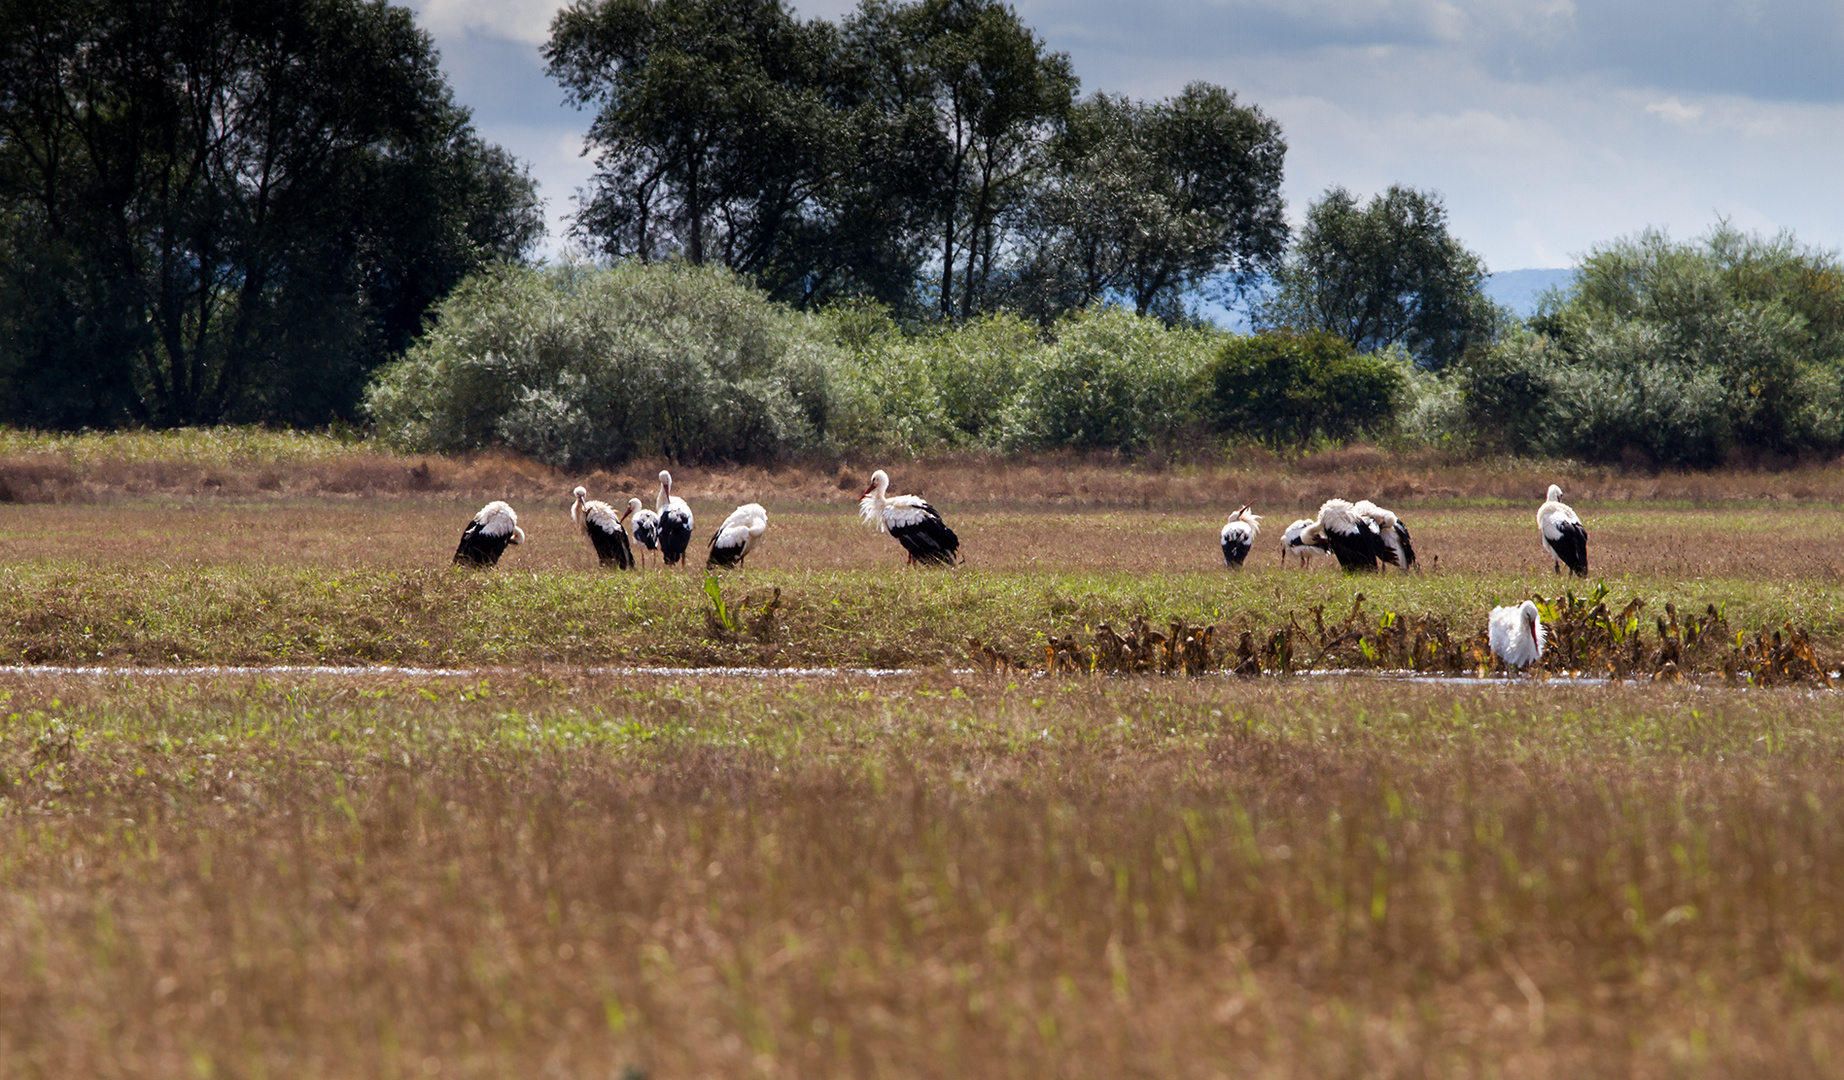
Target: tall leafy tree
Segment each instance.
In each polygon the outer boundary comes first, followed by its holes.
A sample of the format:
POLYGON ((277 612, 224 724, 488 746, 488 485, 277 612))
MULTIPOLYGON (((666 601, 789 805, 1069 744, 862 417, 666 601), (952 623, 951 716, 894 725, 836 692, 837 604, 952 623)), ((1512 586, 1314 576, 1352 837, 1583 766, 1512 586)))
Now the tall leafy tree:
POLYGON ((406 9, 363 0, 14 0, 0 5, 0 248, 7 256, 0 286, 0 412, 18 422, 97 425, 131 418, 160 425, 245 419, 321 422, 355 405, 364 374, 414 334, 428 305, 473 267, 528 250, 542 229, 533 183, 510 157, 479 140, 442 80, 435 52, 406 9))
POLYGON ((801 23, 776 0, 582 0, 557 15, 544 56, 574 103, 598 109, 586 137, 599 154, 595 189, 578 222, 611 255, 650 259, 677 253, 696 265, 713 260, 749 272, 772 259, 784 231, 810 207, 827 175, 826 159, 840 133, 824 92, 835 35, 824 22, 801 23))
POLYGON ((1490 342, 1499 323, 1496 311, 1481 289, 1487 273, 1483 261, 1448 233, 1445 207, 1437 194, 1393 186, 1363 206, 1343 187, 1334 187, 1309 207, 1294 250, 1276 276, 1276 290, 1259 315, 1266 325, 1333 332, 1367 353, 1397 343, 1426 365, 1438 370, 1461 358, 1470 349, 1490 342))
POLYGON ((1108 298, 1125 298, 1139 314, 1182 315, 1183 297, 1215 279, 1239 290, 1277 268, 1288 236, 1280 190, 1286 146, 1277 123, 1220 87, 1195 82, 1173 99, 1149 104, 1098 94, 1081 103, 1050 148, 1050 165, 1021 215, 1028 255, 1018 283, 1022 301, 1044 318, 1108 298))
POLYGON ((1008 218, 1028 193, 1042 164, 1045 141, 1071 109, 1079 85, 1066 55, 1049 51, 1008 5, 992 0, 923 0, 909 5, 867 0, 847 28, 862 53, 880 59, 875 76, 886 100, 896 109, 923 108, 931 122, 940 166, 933 183, 929 245, 933 250, 934 300, 942 317, 966 317, 989 305, 992 288, 1009 253, 1008 218))

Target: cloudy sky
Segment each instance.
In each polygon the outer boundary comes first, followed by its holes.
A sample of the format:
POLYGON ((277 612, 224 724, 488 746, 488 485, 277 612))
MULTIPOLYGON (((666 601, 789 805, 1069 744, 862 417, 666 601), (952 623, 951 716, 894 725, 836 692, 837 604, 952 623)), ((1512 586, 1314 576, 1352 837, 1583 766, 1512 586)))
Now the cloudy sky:
MULTIPOLYGON (((1085 88, 1158 99, 1200 78, 1230 88, 1281 121, 1288 145, 1285 192, 1293 217, 1330 184, 1368 195, 1396 182, 1443 193, 1456 234, 1495 270, 1566 266, 1598 243, 1654 225, 1691 238, 1722 216, 1746 230, 1793 230, 1802 241, 1833 248, 1844 246, 1844 2, 1489 0, 1473 4, 1413 0, 1018 0, 1017 11, 1054 49, 1069 53, 1085 88)), ((566 107, 538 56, 556 0, 409 0, 441 49, 452 82, 483 134, 530 162, 544 189, 556 246, 591 165, 579 152, 587 116, 566 107)), ((804 0, 801 16, 838 18, 855 5, 847 0, 804 0)))

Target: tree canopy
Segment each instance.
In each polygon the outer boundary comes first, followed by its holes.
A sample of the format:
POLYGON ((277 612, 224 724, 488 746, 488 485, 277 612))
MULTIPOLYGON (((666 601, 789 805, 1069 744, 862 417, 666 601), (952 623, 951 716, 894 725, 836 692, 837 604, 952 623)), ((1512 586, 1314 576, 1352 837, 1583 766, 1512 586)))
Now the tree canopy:
POLYGON ((246 419, 317 423, 350 413, 367 373, 419 332, 424 311, 469 270, 526 252, 543 230, 533 183, 511 156, 479 140, 442 79, 432 45, 405 8, 358 0, 24 0, 0 6, 0 406, 0 419, 51 426, 102 425, 130 419, 160 425, 246 419))
POLYGON ((1333 332, 1367 353, 1400 344, 1422 363, 1438 371, 1491 339, 1500 320, 1481 288, 1487 272, 1482 260, 1449 235, 1445 207, 1438 195, 1394 185, 1362 207, 1348 190, 1334 186, 1310 206, 1293 250, 1276 277, 1276 290, 1259 315, 1263 324, 1333 332))
POLYGON ((1244 287, 1277 268, 1289 237, 1280 192, 1285 145, 1278 124, 1253 106, 1239 105, 1234 94, 1207 83, 1192 83, 1176 98, 1148 104, 1098 93, 1080 104, 1048 148, 1049 165, 1023 216, 1027 262, 1020 277, 1023 306, 1049 313, 1117 298, 1131 304, 1139 315, 1180 316, 1184 297, 1225 276, 1232 287, 1244 287))
POLYGON ((1077 105, 1078 82, 1065 55, 1053 52, 998 0, 869 0, 841 24, 799 20, 777 0, 579 0, 555 18, 545 56, 573 102, 595 111, 587 136, 599 168, 576 228, 595 250, 610 256, 714 262, 746 274, 776 299, 811 306, 846 297, 870 297, 899 310, 956 320, 999 309, 1028 310, 1046 324, 1070 309, 1125 299, 1140 312, 1176 315, 1183 295, 1224 274, 1242 283, 1276 266, 1287 236, 1279 190, 1285 146, 1276 123, 1222 88, 1196 83, 1168 102, 1140 103, 1101 95, 1077 105))

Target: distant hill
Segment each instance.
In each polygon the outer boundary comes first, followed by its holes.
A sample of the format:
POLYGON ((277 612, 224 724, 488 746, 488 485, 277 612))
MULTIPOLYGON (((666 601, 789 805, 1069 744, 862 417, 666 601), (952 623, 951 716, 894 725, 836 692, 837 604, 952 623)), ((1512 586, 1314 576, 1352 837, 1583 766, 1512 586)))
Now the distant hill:
POLYGON ((1520 316, 1527 317, 1534 313, 1539 296, 1548 289, 1566 287, 1576 273, 1573 268, 1552 268, 1548 269, 1523 269, 1497 272, 1489 275, 1484 286, 1485 293, 1496 302, 1510 308, 1520 316))

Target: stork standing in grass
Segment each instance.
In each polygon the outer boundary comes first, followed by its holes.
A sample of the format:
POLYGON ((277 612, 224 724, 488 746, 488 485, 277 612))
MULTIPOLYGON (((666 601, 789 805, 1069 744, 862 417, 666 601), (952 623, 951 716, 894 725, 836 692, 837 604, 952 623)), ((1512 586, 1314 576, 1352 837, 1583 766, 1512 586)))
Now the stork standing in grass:
POLYGON ((958 560, 958 537, 929 503, 915 495, 886 496, 890 478, 883 469, 874 472, 859 504, 863 522, 891 535, 906 549, 909 563, 953 567, 958 560))
POLYGON ((1259 532, 1261 518, 1251 512, 1252 504, 1246 504, 1228 518, 1220 533, 1221 550, 1227 566, 1233 570, 1242 566, 1259 532))
POLYGON ((1298 519, 1288 526, 1282 537, 1282 563, 1284 567, 1289 554, 1298 554, 1303 568, 1306 564, 1308 554, 1323 556, 1330 554, 1323 532, 1314 519, 1298 519))
POLYGON ((1379 507, 1367 500, 1361 500, 1351 508, 1356 516, 1369 522, 1376 530, 1382 543, 1377 557, 1385 563, 1406 570, 1414 566, 1416 559, 1409 531, 1396 514, 1391 511, 1379 507))
POLYGON ((1547 500, 1538 510, 1537 517, 1542 547, 1553 556, 1555 573, 1559 574, 1565 564, 1575 576, 1586 576, 1588 569, 1586 529, 1572 508, 1562 502, 1562 489, 1553 483, 1548 489, 1547 500))
POLYGON ((660 485, 656 499, 656 510, 659 521, 659 543, 665 565, 678 564, 683 558, 691 537, 694 523, 693 514, 685 501, 672 493, 672 479, 669 471, 663 470, 659 474, 660 485))
POLYGON ((488 503, 474 515, 462 535, 454 557, 454 562, 459 565, 480 566, 495 566, 507 546, 524 543, 525 534, 517 524, 517 515, 506 502, 497 500, 488 503))
POLYGON ((1386 550, 1377 527, 1368 519, 1358 516, 1352 503, 1341 499, 1329 499, 1322 505, 1314 524, 1324 538, 1326 547, 1338 560, 1342 569, 1353 572, 1375 572, 1378 568, 1379 553, 1386 550))
POLYGON ((602 567, 612 565, 623 570, 633 569, 634 560, 628 536, 613 508, 604 502, 588 500, 586 488, 579 486, 574 489, 575 500, 571 509, 572 519, 590 540, 602 567))
POLYGON ((631 497, 622 516, 624 522, 631 532, 633 541, 641 546, 644 551, 658 551, 660 547, 660 518, 656 512, 645 508, 640 499, 631 497))
POLYGON ((1494 607, 1489 618, 1489 642, 1492 652, 1505 663, 1517 670, 1541 659, 1545 642, 1545 633, 1536 603, 1528 600, 1519 605, 1494 607))
POLYGON ((740 506, 728 516, 711 540, 706 569, 721 568, 740 568, 749 553, 757 546, 767 529, 768 521, 765 509, 760 504, 751 503, 740 506))

